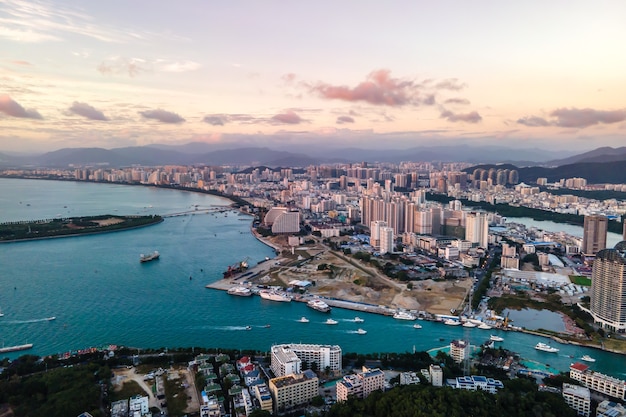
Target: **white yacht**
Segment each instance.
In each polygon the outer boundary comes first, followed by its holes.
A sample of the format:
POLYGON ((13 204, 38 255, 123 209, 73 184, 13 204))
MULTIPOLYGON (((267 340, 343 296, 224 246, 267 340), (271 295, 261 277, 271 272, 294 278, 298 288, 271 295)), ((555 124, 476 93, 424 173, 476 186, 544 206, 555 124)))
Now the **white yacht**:
POLYGON ((397 311, 393 316, 394 319, 407 320, 415 320, 418 318, 412 314, 408 312, 402 311, 397 311))
POLYGON ((595 362, 596 360, 596 359, 588 355, 583 355, 581 358, 581 360, 588 362, 595 362))
POLYGON ((261 290, 260 292, 259 290, 259 295, 264 299, 273 301, 284 302, 291 302, 291 297, 290 297, 286 294, 281 292, 270 290, 261 290))
POLYGON ((307 306, 321 312, 330 312, 331 308, 328 304, 323 301, 318 299, 314 299, 307 302, 307 306))
POLYGON ((559 352, 559 349, 546 344, 540 342, 536 344, 535 349, 546 352, 551 353, 555 353, 559 352))
POLYGON ((489 330, 493 328, 485 323, 480 323, 482 324, 478 325, 478 329, 485 330, 489 330))
POLYGON ((361 323, 364 322, 364 319, 361 318, 357 316, 358 317, 356 317, 352 320, 357 323, 361 323))
POLYGON ((308 323, 309 321, 309 319, 303 316, 304 317, 301 317, 298 321, 298 322, 303 323, 308 323))
POLYGON ((478 326, 474 323, 469 321, 467 321, 463 323, 462 326, 468 328, 474 328, 478 326))
POLYGON ((419 324, 417 323, 413 325, 413 328, 417 329, 421 329, 423 327, 419 324))
POLYGON ((330 318, 328 318, 325 322, 325 324, 330 325, 334 325, 338 324, 338 321, 334 320, 330 318))
POLYGON ((367 333, 367 331, 361 328, 360 328, 355 332, 358 334, 363 335, 367 333))
POLYGON ((231 288, 226 292, 230 295, 243 296, 245 297, 250 296, 253 294, 250 288, 243 286, 236 286, 231 288))
POLYGON ((445 325, 453 326, 457 326, 461 325, 461 322, 458 320, 450 319, 443 320, 445 325))
POLYGON ((496 342, 503 342, 504 339, 502 337, 495 335, 490 335, 490 340, 496 342))

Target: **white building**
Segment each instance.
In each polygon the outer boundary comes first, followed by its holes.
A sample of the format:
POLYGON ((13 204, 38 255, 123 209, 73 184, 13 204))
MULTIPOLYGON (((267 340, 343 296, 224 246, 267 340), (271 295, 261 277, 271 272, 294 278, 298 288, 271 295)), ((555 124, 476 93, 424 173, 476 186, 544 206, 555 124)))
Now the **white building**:
POLYGON ((370 369, 363 367, 362 373, 344 376, 343 379, 337 382, 336 386, 337 402, 346 401, 350 395, 359 398, 365 398, 372 392, 376 390, 381 390, 384 388, 385 378, 384 373, 379 369, 370 369))
POLYGON ((149 409, 149 397, 145 396, 137 395, 129 398, 129 417, 138 417, 151 416, 149 409))
POLYGON ((596 410, 596 417, 626 417, 626 408, 621 404, 606 400, 601 402, 598 406, 596 410))
POLYGON ((394 229, 389 227, 381 227, 380 230, 380 253, 383 254, 390 253, 394 252, 394 229))
POLYGON ((471 212, 466 215, 466 224, 465 239, 483 248, 488 248, 488 219, 486 213, 476 212, 471 212))
POLYGON ((453 340, 450 344, 450 355, 455 362, 460 363, 470 356, 469 355, 470 346, 468 342, 463 340, 453 340))
POLYGON ((626 381, 615 378, 596 372, 589 370, 589 367, 580 363, 575 363, 570 365, 570 377, 575 380, 580 382, 585 386, 592 390, 618 399, 625 400, 626 398, 626 381))
POLYGON ((443 372, 442 368, 438 365, 431 364, 429 367, 430 380, 432 385, 438 387, 444 386, 443 385, 443 372))
POLYGON ((564 383, 562 393, 564 399, 568 406, 576 411, 579 416, 588 417, 590 416, 591 402, 590 390, 585 387, 564 383))
MULTIPOLYGON (((281 358, 293 357, 287 352, 293 353, 301 361, 306 361, 309 366, 309 368, 314 361, 317 365, 318 369, 323 370, 327 368, 331 371, 340 371, 342 368, 342 351, 340 346, 336 345, 297 344, 285 344, 281 345, 276 345, 272 346, 271 351, 272 369, 276 376, 281 376, 288 375, 288 373, 277 373, 273 366, 276 355, 276 361, 284 361, 281 358), (286 356, 279 356, 279 352, 284 352, 286 356)), ((290 373, 300 373, 300 364, 297 372, 290 373)))
POLYGON ((276 377, 279 377, 292 374, 299 374, 301 371, 301 360, 292 349, 290 349, 289 345, 279 345, 271 347, 271 361, 270 368, 276 377))
POLYGON ((470 390, 474 391, 481 390, 494 394, 500 389, 504 387, 503 383, 501 381, 481 376, 477 376, 468 376, 458 377, 455 379, 450 379, 447 384, 453 388, 470 390))

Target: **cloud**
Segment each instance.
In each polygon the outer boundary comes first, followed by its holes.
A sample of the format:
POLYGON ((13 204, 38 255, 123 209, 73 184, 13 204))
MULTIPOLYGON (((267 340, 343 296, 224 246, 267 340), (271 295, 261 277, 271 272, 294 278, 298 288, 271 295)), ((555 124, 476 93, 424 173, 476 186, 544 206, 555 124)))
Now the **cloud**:
POLYGON ((203 118, 204 122, 214 126, 222 126, 224 125, 227 118, 222 115, 208 115, 203 118))
POLYGON ((450 78, 438 82, 435 86, 436 89, 438 89, 458 91, 468 86, 464 83, 460 83, 458 79, 456 78, 450 78))
POLYGON ((137 58, 133 58, 113 57, 107 61, 103 61, 96 69, 103 75, 122 74, 126 73, 132 78, 142 73, 149 72, 151 69, 144 59, 137 58))
POLYGON ((161 60, 157 62, 160 64, 157 69, 164 72, 180 73, 185 72, 194 71, 199 69, 203 66, 196 62, 188 60, 180 61, 169 62, 165 62, 161 60))
POLYGON ((144 118, 157 120, 164 123, 172 123, 172 124, 185 122, 185 119, 178 114, 160 109, 153 110, 148 110, 139 112, 144 118))
POLYGON ((536 116, 527 116, 517 120, 517 123, 520 124, 531 127, 536 127, 549 126, 552 124, 543 118, 536 116))
POLYGON ((13 63, 11 64, 22 66, 31 66, 32 64, 30 62, 22 60, 15 60, 10 62, 13 63))
POLYGON ((445 104, 452 104, 465 105, 469 105, 470 103, 470 101, 466 99, 462 98, 451 98, 444 101, 445 104))
POLYGON ((339 116, 336 121, 337 124, 353 123, 355 122, 354 118, 353 118, 349 116, 339 116))
POLYGON ((91 120, 96 120, 105 121, 109 120, 102 112, 96 109, 90 105, 86 103, 76 102, 76 100, 69 109, 69 111, 76 114, 84 117, 91 120))
POLYGON ((290 110, 284 113, 278 114, 271 117, 270 122, 274 124, 299 124, 305 121, 293 111, 290 110))
POLYGON ((558 108, 548 114, 553 120, 548 120, 544 118, 536 116, 528 116, 518 119, 516 123, 531 127, 555 126, 569 128, 583 128, 599 124, 609 124, 622 122, 626 120, 626 109, 606 111, 587 108, 582 109, 574 108, 558 108))
POLYGON ((284 74, 281 78, 285 83, 290 84, 294 82, 296 78, 296 74, 292 73, 286 73, 288 74, 284 74))
POLYGON ((626 110, 622 110, 604 111, 587 108, 583 109, 571 108, 562 108, 552 111, 550 115, 556 118, 555 125, 562 127, 582 128, 602 123, 607 124, 617 123, 626 120, 626 110))
POLYGON ((323 98, 328 99, 336 99, 353 102, 362 101, 375 105, 400 106, 411 104, 416 105, 422 102, 418 89, 420 88, 414 81, 391 78, 389 70, 381 69, 370 73, 367 77, 366 81, 360 83, 352 88, 345 86, 336 86, 325 83, 319 83, 315 85, 308 85, 310 92, 317 94, 323 98))
POLYGON ((9 116, 21 118, 42 119, 42 117, 36 110, 30 109, 26 109, 7 95, 0 95, 0 112, 1 112, 9 116))
POLYGON ((482 117, 475 111, 468 113, 454 113, 448 110, 443 110, 440 117, 446 119, 451 122, 458 122, 477 123, 481 121, 482 117))

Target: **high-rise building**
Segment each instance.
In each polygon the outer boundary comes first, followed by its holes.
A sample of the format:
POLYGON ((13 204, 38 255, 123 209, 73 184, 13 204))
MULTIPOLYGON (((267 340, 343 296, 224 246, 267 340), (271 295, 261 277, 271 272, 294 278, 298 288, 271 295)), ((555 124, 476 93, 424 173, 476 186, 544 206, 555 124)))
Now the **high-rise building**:
POLYGON ((390 253, 394 251, 394 229, 389 227, 380 227, 380 253, 383 254, 390 253))
POLYGON ((608 221, 607 217, 599 215, 590 215, 584 217, 584 224, 583 239, 581 251, 587 255, 595 255, 598 251, 606 248, 606 244, 608 225, 608 221))
POLYGON ((273 396, 275 403, 275 411, 280 412, 283 408, 305 404, 311 401, 315 396, 319 395, 319 382, 316 374, 310 370, 306 370, 302 373, 283 376, 270 379, 269 384, 269 389, 273 396))
POLYGON ((599 324, 604 328, 618 332, 626 332, 626 240, 617 244, 614 249, 604 249, 598 252, 593 263, 590 303, 590 310, 595 323, 599 324))
POLYGON ((488 248, 488 219, 486 213, 477 212, 467 213, 466 220, 466 224, 465 239, 483 248, 488 248))

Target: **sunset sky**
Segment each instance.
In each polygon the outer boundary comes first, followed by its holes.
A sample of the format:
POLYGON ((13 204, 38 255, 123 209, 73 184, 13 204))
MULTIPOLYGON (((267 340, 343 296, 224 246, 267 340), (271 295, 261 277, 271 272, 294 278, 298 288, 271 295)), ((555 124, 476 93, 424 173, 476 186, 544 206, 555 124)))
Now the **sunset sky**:
POLYGON ((586 151, 600 146, 626 146, 626 1, 350 1, 229 1, 185 0, 174 2, 148 0, 64 1, 0 0, 0 151, 41 152, 67 147, 116 147, 152 144, 181 144, 196 141, 212 143, 218 147, 261 146, 283 149, 298 145, 408 148, 421 145, 472 144, 586 151))

